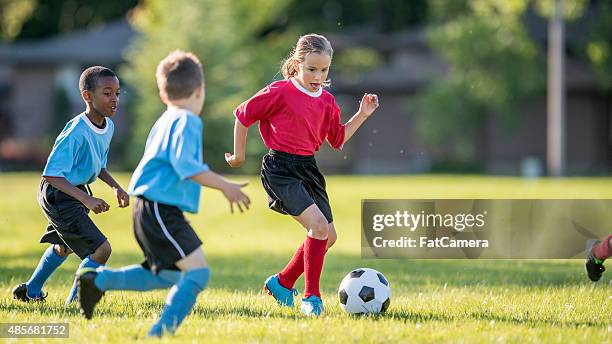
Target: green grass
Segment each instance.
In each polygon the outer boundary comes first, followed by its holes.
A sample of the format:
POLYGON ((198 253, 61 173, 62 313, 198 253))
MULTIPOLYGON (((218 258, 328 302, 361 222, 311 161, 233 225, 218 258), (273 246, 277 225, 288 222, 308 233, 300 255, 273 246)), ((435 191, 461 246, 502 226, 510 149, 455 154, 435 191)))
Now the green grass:
MULTIPOLYGON (((293 220, 266 209, 264 194, 257 178, 249 178, 251 184, 246 188, 253 201, 251 212, 230 216, 228 206, 219 192, 205 189, 202 195, 201 214, 188 216, 204 243, 204 249, 213 271, 211 284, 199 297, 195 308, 174 337, 164 338, 163 342, 381 342, 438 342, 591 343, 612 342, 612 289, 609 271, 598 284, 587 281, 583 271, 583 262, 579 260, 366 260, 360 259, 360 199, 365 198, 612 198, 612 178, 593 178, 529 181, 513 178, 430 176, 409 177, 328 177, 328 183, 339 240, 327 257, 322 282, 327 315, 320 319, 304 318, 297 309, 279 309, 268 296, 259 293, 264 278, 282 268, 305 235, 293 220), (391 307, 386 315, 375 317, 352 317, 343 313, 337 302, 336 291, 341 278, 352 269, 364 266, 382 270, 390 281, 393 292, 391 307)), ((0 322, 70 322, 70 341, 98 343, 142 340, 162 308, 166 292, 109 292, 98 306, 93 321, 81 319, 75 306, 64 308, 63 303, 79 261, 74 255, 52 276, 45 288, 50 296, 45 304, 24 304, 12 300, 10 290, 16 284, 28 279, 45 247, 37 242, 47 223, 35 200, 39 177, 34 174, 0 174, 0 262, 0 322)), ((114 249, 108 266, 114 267, 141 262, 142 256, 132 234, 130 210, 117 208, 108 187, 96 182, 93 191, 114 205, 110 212, 92 217, 108 237, 114 249)), ((124 186, 130 175, 117 175, 124 186)), ((296 286, 303 289, 301 278, 296 286)))

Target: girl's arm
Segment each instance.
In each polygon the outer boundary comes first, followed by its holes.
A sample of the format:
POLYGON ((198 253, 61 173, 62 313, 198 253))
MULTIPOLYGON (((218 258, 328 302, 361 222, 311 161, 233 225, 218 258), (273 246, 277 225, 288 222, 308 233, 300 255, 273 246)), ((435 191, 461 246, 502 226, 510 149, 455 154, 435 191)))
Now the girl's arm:
POLYGON ((248 128, 241 123, 238 119, 235 120, 234 137, 234 154, 229 153, 225 153, 225 158, 227 162, 231 167, 235 168, 239 167, 244 163, 245 159, 246 142, 248 130, 248 128))
POLYGON ((366 94, 362 98, 358 112, 346 123, 345 128, 345 132, 344 143, 346 143, 354 134, 358 129, 377 108, 379 106, 378 97, 376 94, 366 94))

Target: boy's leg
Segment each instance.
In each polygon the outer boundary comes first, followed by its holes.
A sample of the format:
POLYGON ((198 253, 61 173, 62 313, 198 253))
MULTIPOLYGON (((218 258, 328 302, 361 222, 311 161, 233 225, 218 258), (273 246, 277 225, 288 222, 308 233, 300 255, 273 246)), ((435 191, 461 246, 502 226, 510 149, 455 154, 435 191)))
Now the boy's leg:
POLYGON ((196 301, 197 296, 205 287, 210 277, 210 271, 206 262, 202 249, 198 248, 176 263, 176 266, 183 271, 183 275, 176 285, 171 290, 167 298, 166 303, 158 321, 153 326, 147 335, 153 337, 159 337, 166 333, 174 333, 183 320, 192 309, 196 301))
POLYGON ((135 264, 117 269, 100 268, 95 271, 96 275, 94 283, 97 288, 102 291, 113 290, 121 290, 144 291, 169 288, 178 282, 181 276, 181 272, 177 270, 162 270, 156 275, 139 264, 135 264))
POLYGON ((66 258, 71 252, 60 245, 51 244, 42 255, 38 264, 30 279, 25 284, 21 284, 14 288, 13 291, 14 298, 25 301, 40 299, 45 297, 42 292, 42 287, 51 274, 64 262, 66 258))
POLYGON ((67 305, 75 301, 77 296, 77 290, 78 280, 79 276, 78 271, 82 269, 91 268, 95 269, 105 264, 108 260, 111 254, 112 250, 109 242, 106 240, 100 245, 96 249, 93 253, 83 259, 76 272, 74 281, 68 296, 65 302, 67 305))
POLYGON ((593 245, 588 247, 587 257, 585 266, 587 275, 591 280, 595 282, 599 280, 605 270, 603 262, 612 255, 612 235, 608 235, 604 240, 600 241, 595 241, 589 242, 589 245, 593 245))
POLYGON ((156 275, 141 265, 132 265, 117 269, 109 269, 101 267, 97 269, 89 268, 82 269, 78 273, 79 277, 78 282, 78 291, 81 314, 88 319, 92 318, 94 309, 96 305, 102 297, 105 291, 110 290, 128 290, 143 291, 168 288, 177 283, 180 279, 181 275, 180 271, 174 270, 162 270, 156 275))

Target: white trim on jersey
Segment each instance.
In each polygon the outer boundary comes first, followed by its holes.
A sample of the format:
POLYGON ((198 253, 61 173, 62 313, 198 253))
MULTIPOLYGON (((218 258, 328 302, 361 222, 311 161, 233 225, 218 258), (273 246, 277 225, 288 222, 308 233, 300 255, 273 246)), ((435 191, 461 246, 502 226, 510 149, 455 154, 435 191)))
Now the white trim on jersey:
POLYGON ((99 128, 92 123, 85 113, 83 113, 79 116, 81 116, 86 124, 95 132, 99 134, 105 134, 109 127, 109 124, 107 118, 104 118, 105 122, 105 127, 103 128, 99 128))
POLYGON ((316 92, 312 92, 303 87, 294 77, 291 77, 290 80, 295 87, 302 92, 312 97, 319 97, 322 93, 322 87, 319 88, 316 92))

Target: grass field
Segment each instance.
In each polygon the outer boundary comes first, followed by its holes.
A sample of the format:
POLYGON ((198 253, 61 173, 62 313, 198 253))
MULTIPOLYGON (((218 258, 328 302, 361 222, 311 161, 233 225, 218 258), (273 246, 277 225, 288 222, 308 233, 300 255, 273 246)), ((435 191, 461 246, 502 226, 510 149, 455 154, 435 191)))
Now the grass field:
MULTIPOLYGON (((257 178, 249 178, 251 184, 246 188, 254 203, 249 213, 230 216, 229 207, 219 192, 205 189, 202 195, 201 214, 188 216, 201 238, 213 273, 210 285, 199 297, 195 308, 174 337, 164 338, 162 342, 230 342, 235 343, 278 342, 391 342, 535 343, 612 343, 612 286, 609 271, 598 284, 587 281, 581 260, 366 260, 360 259, 360 199, 365 198, 612 198, 612 178, 575 179, 528 181, 512 178, 429 176, 409 177, 328 177, 328 183, 339 240, 326 258, 322 284, 327 313, 320 319, 305 318, 297 309, 280 309, 260 289, 264 278, 282 268, 305 234, 292 219, 267 210, 263 191, 257 178), (336 293, 339 282, 351 269, 364 266, 381 270, 391 282, 393 295, 390 309, 386 315, 375 317, 352 317, 343 313, 338 304, 336 293)), ((25 304, 13 300, 10 291, 13 286, 28 279, 45 247, 37 242, 47 223, 35 200, 39 177, 34 174, 0 174, 0 291, 0 322, 70 322, 70 341, 82 343, 141 341, 162 308, 166 291, 142 293, 128 292, 109 292, 98 306, 93 320, 87 321, 79 316, 76 306, 65 308, 63 304, 79 260, 72 255, 50 279, 45 289, 51 295, 44 304, 25 304)), ((141 262, 142 256, 132 234, 130 209, 118 209, 109 189, 100 182, 93 185, 93 192, 114 205, 109 212, 92 217, 108 237, 114 249, 108 265, 114 267, 141 262)), ((130 175, 117 175, 122 185, 126 185, 130 175)), ((304 282, 301 278, 296 285, 302 291, 304 282)), ((49 342, 65 342, 65 339, 48 339, 49 342)), ((32 339, 11 340, 23 343, 32 339)))

